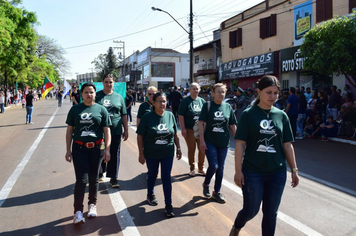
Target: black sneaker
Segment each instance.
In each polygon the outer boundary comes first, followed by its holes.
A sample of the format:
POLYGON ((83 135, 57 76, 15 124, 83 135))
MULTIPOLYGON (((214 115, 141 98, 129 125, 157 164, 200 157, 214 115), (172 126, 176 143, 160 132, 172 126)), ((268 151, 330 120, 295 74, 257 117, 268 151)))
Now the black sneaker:
POLYGON ((158 205, 158 202, 154 194, 150 195, 148 193, 147 198, 147 200, 148 204, 154 206, 158 205))
POLYGON ((211 195, 210 191, 209 186, 208 186, 204 183, 202 184, 203 188, 203 193, 204 197, 209 198, 211 197, 211 195))
POLYGON ((170 218, 175 216, 175 214, 174 214, 172 205, 166 205, 165 210, 166 216, 170 218))
POLYGON ((219 192, 220 193, 216 193, 214 191, 212 197, 218 202, 224 204, 222 203, 226 203, 226 200, 223 194, 219 192))
POLYGON ((111 187, 115 188, 119 188, 121 186, 118 184, 118 180, 116 178, 112 178, 111 177, 110 182, 111 187))

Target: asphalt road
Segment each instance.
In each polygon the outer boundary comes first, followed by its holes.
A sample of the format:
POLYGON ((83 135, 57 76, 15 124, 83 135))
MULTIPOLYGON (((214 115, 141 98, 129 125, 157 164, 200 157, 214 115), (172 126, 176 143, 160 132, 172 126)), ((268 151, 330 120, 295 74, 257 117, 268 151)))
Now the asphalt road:
MULTIPOLYGON (((112 189, 108 184, 108 179, 101 183, 98 198, 98 217, 94 219, 87 219, 85 224, 78 226, 72 225, 73 201, 73 190, 75 179, 73 166, 64 160, 65 150, 65 119, 70 106, 68 99, 64 100, 63 107, 57 109, 57 102, 53 99, 34 103, 33 125, 25 124, 25 110, 18 106, 6 110, 5 114, 0 115, 0 235, 141 235, 145 236, 176 235, 228 235, 236 215, 242 206, 241 190, 233 182, 234 169, 233 150, 234 144, 232 139, 232 146, 227 157, 222 191, 227 199, 227 204, 222 204, 202 198, 202 176, 191 177, 187 175, 189 168, 186 157, 187 151, 184 139, 180 139, 182 150, 184 157, 180 160, 175 160, 172 172, 173 186, 173 204, 176 217, 169 219, 164 215, 164 201, 161 183, 159 178, 155 190, 159 203, 157 207, 150 206, 145 202, 146 194, 146 167, 138 163, 138 152, 136 142, 135 125, 130 125, 128 141, 122 143, 119 178, 120 190, 112 189)), ((356 169, 355 146, 331 141, 323 142, 316 140, 297 140, 294 144, 301 177, 300 184, 296 189, 291 188, 289 175, 279 213, 276 234, 280 236, 317 235, 356 235, 356 169)), ((243 228, 242 235, 261 235, 261 224, 262 214, 261 212, 243 228)), ((135 118, 138 107, 138 103, 132 110, 135 118)))

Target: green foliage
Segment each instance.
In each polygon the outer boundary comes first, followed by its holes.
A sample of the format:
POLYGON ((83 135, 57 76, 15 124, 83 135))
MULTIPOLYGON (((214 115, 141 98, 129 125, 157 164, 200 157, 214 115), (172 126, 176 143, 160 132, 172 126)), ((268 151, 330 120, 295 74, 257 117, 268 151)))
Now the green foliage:
POLYGON ((12 84, 19 75, 21 78, 25 77, 29 64, 33 61, 35 54, 36 41, 37 37, 33 28, 33 27, 37 22, 37 18, 34 13, 15 7, 9 1, 2 1, 0 4, 0 11, 6 20, 2 21, 10 25, 9 27, 0 29, 3 29, 2 34, 9 37, 3 41, 7 46, 2 48, 0 55, 0 73, 5 77, 5 86, 9 80, 12 84))
POLYGON ((113 73, 111 72, 117 68, 117 59, 116 55, 115 55, 112 47, 111 46, 108 50, 107 54, 106 55, 106 63, 108 72, 106 73, 113 73))
POLYGON ((329 75, 335 73, 344 75, 352 85, 356 88, 356 14, 354 13, 347 17, 335 17, 334 19, 326 21, 314 27, 304 36, 305 38, 304 42, 301 46, 301 53, 306 58, 304 62, 304 68, 323 74, 329 75))

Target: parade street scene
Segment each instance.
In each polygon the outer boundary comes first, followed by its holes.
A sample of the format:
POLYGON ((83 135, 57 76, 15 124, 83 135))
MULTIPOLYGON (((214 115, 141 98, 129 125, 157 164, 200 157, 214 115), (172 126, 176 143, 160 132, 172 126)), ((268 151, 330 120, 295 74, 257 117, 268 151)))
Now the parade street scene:
POLYGON ((98 1, 0 0, 0 236, 75 236, 79 235, 168 236, 356 236, 356 39, 356 0, 174 0, 98 1))

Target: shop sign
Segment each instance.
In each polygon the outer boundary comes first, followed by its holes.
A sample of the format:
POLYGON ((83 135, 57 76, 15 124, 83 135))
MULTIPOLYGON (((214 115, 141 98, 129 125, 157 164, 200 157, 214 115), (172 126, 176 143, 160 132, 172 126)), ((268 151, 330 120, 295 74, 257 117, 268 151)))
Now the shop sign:
POLYGON ((312 8, 313 3, 312 0, 303 3, 295 6, 294 9, 294 46, 299 46, 303 43, 304 39, 303 37, 307 31, 308 32, 312 27, 313 18, 312 20, 313 13, 313 6, 312 8))
POLYGON ((303 69, 303 65, 305 58, 300 56, 300 47, 298 46, 299 47, 287 48, 289 49, 284 49, 280 51, 281 55, 281 65, 282 73, 285 72, 296 71, 301 70, 303 69))
POLYGON ((268 74, 274 74, 274 52, 270 52, 272 53, 263 54, 247 58, 237 60, 224 63, 219 66, 219 80, 225 80, 232 79, 249 77, 260 76, 268 74))

